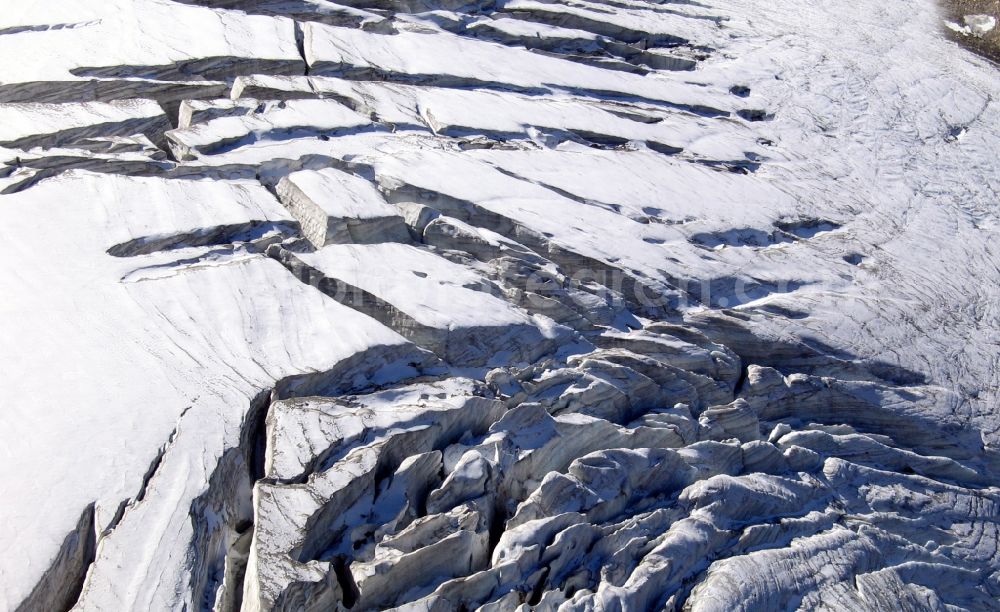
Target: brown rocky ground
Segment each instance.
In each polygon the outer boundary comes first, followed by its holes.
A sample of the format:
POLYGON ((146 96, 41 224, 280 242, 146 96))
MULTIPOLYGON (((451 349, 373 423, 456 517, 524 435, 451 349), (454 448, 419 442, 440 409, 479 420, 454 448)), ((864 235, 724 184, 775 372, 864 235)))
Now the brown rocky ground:
MULTIPOLYGON (((978 14, 993 15, 1000 23, 1000 0, 942 0, 943 14, 945 19, 963 25, 963 16, 968 15, 978 14)), ((1000 63, 1000 24, 994 29, 982 36, 967 36, 945 27, 946 34, 953 40, 973 51, 996 62, 1000 63)))

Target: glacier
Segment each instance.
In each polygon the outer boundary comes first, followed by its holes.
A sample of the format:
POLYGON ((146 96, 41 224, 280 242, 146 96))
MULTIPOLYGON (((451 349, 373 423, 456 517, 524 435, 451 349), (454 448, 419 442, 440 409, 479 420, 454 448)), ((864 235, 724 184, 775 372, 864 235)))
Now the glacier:
POLYGON ((993 610, 1000 602, 1000 79, 996 65, 951 41, 947 15, 934 1, 724 0, 53 0, 15 3, 0 13, 0 238, 9 256, 0 270, 0 457, 0 610, 451 611, 993 610))

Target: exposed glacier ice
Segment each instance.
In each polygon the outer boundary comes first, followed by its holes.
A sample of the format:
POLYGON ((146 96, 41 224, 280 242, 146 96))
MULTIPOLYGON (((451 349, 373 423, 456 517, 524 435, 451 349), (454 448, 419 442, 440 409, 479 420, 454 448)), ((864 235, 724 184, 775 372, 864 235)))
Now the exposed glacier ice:
MULTIPOLYGON (((0 271, 0 447, 7 471, 0 481, 0 610, 735 610, 990 610, 1000 597, 998 443, 1000 395, 1000 197, 1000 81, 995 66, 945 41, 933 1, 663 2, 616 0, 457 2, 438 0, 54 0, 19 4, 0 13, 0 236, 8 258, 0 271)), ((990 21, 976 18, 956 27, 985 34, 990 21)))

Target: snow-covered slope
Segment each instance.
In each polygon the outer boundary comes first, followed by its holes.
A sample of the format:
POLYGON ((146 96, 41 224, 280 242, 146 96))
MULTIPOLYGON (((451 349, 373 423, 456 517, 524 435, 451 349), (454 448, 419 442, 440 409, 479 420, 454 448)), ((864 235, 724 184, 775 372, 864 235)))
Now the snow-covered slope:
POLYGON ((1000 251, 1000 79, 996 67, 948 42, 932 0, 671 1, 615 0, 460 2, 450 0, 54 0, 20 3, 0 15, 0 237, 8 257, 0 272, 0 457, 0 610, 19 610, 555 610, 995 609, 1000 598, 1000 251))

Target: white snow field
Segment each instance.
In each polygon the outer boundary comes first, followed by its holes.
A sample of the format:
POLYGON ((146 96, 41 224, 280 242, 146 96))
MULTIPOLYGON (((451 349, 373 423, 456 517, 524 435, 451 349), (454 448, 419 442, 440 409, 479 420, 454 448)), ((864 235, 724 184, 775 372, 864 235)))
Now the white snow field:
POLYGON ((1000 596, 1000 71, 947 39, 944 20, 933 0, 545 0, 49 0, 15 2, 0 13, 0 404, 0 612, 125 611, 551 611, 996 610, 1000 596))

